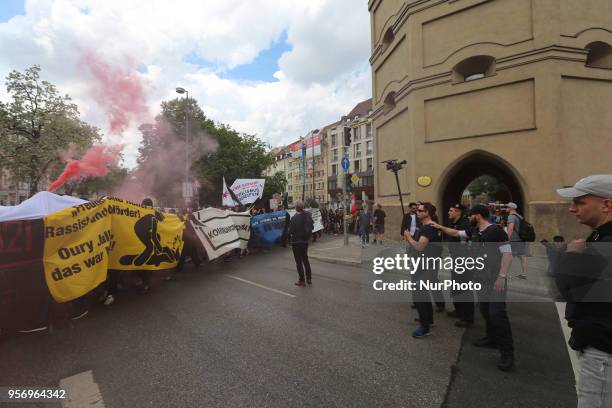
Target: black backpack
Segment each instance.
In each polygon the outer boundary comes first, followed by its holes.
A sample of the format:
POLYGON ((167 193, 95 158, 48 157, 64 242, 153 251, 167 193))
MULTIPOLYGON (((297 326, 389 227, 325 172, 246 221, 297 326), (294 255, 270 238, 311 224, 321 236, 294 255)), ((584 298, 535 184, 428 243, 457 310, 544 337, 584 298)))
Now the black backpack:
POLYGON ((536 237, 535 230, 532 224, 530 223, 523 217, 518 214, 514 214, 519 218, 519 230, 518 234, 520 239, 525 242, 534 242, 536 237))

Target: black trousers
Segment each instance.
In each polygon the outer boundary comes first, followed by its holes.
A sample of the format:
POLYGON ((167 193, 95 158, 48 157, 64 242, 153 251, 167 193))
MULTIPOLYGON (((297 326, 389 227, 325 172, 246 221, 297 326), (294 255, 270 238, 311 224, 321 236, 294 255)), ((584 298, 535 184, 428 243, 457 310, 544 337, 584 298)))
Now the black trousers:
POLYGON ((308 258, 308 243, 293 243, 292 248, 300 281, 304 282, 306 274, 306 280, 310 281, 312 277, 310 264, 308 258))
MULTIPOLYGON (((451 293, 455 310, 460 319, 467 322, 474 322, 474 317, 475 306, 474 301, 474 295, 472 291, 457 291, 453 290, 451 293)), ((469 271, 464 271, 463 273, 459 274, 454 271, 451 274, 453 281, 460 283, 466 283, 473 279, 473 274, 469 271)))
POLYGON ((419 316, 419 321, 422 326, 429 328, 432 323, 433 325, 433 307, 430 294, 428 290, 424 288, 421 288, 421 282, 432 281, 428 275, 432 272, 430 271, 417 271, 413 276, 413 280, 416 284, 416 288, 413 292, 413 301, 419 316))
POLYGON ((487 337, 496 343, 500 352, 503 357, 513 357, 514 353, 512 330, 507 313, 505 300, 506 292, 499 292, 493 291, 492 284, 484 285, 481 299, 485 301, 479 301, 479 308, 486 324, 486 333, 487 337))

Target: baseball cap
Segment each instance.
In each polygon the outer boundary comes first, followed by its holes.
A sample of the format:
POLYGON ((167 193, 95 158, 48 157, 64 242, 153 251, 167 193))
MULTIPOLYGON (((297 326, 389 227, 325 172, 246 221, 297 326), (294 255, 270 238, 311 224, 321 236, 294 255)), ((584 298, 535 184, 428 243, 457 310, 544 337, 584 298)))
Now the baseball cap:
POLYGON ((593 195, 599 197, 611 199, 612 197, 612 174, 603 174, 599 175, 593 175, 580 179, 573 187, 567 188, 557 189, 557 193, 561 196, 567 198, 574 198, 586 195, 593 195))
POLYGON ((506 206, 507 208, 516 209, 518 208, 517 204, 514 203, 514 202, 510 202, 506 204, 506 206))
POLYGON ((489 217, 490 213, 487 207, 483 205, 476 205, 469 209, 469 215, 474 215, 478 214, 485 218, 489 217))
POLYGON ((462 212, 465 212, 466 208, 466 207, 459 203, 452 205, 451 208, 455 208, 462 212))

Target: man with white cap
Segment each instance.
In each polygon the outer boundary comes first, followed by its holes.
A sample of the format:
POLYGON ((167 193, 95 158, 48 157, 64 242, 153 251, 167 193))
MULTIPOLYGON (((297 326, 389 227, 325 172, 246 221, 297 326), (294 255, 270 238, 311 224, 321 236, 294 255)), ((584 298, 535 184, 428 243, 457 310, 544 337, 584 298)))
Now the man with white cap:
POLYGON ((520 228, 520 224, 522 217, 517 211, 518 206, 514 202, 510 202, 506 204, 508 215, 508 228, 507 233, 510 239, 513 257, 518 257, 521 262, 522 273, 517 276, 522 279, 527 279, 527 258, 526 243, 519 237, 520 228))
POLYGON ((574 240, 568 244, 567 249, 559 258, 555 272, 555 279, 560 292, 567 302, 566 311, 566 318, 572 330, 569 346, 578 351, 580 366, 578 382, 578 407, 612 407, 612 174, 590 176, 579 180, 573 187, 556 190, 563 197, 573 199, 569 211, 574 214, 579 222, 590 227, 593 231, 587 239, 574 240))

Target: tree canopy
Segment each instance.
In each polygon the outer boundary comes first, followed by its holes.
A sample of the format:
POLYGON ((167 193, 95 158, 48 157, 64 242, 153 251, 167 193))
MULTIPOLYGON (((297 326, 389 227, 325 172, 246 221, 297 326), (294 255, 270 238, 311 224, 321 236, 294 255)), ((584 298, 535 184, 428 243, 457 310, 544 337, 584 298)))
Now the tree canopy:
POLYGON ((80 120, 77 106, 73 103, 68 95, 61 95, 54 85, 40 78, 41 67, 34 65, 23 72, 11 71, 6 78, 6 90, 11 99, 7 104, 0 102, 0 160, 2 167, 8 170, 15 179, 28 182, 31 195, 38 191, 40 182, 53 171, 57 174, 63 167, 61 155, 69 150, 82 153, 95 142, 100 140, 99 130, 80 120))

